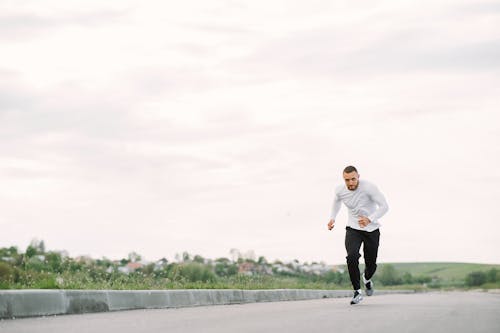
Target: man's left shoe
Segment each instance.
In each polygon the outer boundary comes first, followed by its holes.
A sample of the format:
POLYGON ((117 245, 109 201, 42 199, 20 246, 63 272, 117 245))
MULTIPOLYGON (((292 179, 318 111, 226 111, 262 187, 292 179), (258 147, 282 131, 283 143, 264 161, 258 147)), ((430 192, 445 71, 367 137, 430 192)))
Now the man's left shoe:
POLYGON ((374 292, 373 282, 372 282, 370 278, 370 280, 366 280, 364 274, 363 275, 363 280, 365 287, 366 291, 366 295, 368 296, 372 296, 374 292))

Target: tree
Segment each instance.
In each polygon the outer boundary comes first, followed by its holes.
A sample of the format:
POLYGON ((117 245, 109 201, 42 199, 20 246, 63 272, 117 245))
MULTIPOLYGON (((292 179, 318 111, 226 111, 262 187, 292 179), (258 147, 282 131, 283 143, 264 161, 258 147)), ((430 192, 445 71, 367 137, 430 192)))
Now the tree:
POLYGON ((230 251, 230 254, 233 262, 237 262, 240 257, 241 259, 241 254, 239 250, 234 248, 233 247, 230 251))
POLYGON ((43 240, 39 240, 35 238, 30 242, 30 246, 34 248, 36 250, 36 254, 44 254, 45 252, 45 244, 43 240))
POLYGON ((230 261, 226 258, 218 258, 215 262, 215 266, 214 270, 216 275, 223 277, 234 275, 238 274, 238 266, 234 263, 230 261))
POLYGON ((193 259, 193 261, 199 263, 203 264, 205 263, 205 259, 201 256, 199 255, 195 255, 193 259))
POLYGON ((11 258, 15 258, 18 254, 18 249, 15 247, 11 247, 9 248, 0 248, 0 258, 5 257, 11 258))
POLYGON ((189 253, 185 251, 182 254, 182 260, 183 262, 187 262, 191 261, 191 257, 189 253))
POLYGON ((50 252, 46 254, 45 259, 50 271, 55 272, 61 272, 62 264, 62 258, 60 254, 61 253, 54 252, 50 252))
POLYGON ((25 255, 28 258, 30 258, 36 255, 37 254, 37 250, 33 246, 29 245, 26 250, 25 255))
POLYGON ((138 262, 142 260, 142 259, 141 255, 134 251, 128 254, 128 258, 130 262, 138 262))

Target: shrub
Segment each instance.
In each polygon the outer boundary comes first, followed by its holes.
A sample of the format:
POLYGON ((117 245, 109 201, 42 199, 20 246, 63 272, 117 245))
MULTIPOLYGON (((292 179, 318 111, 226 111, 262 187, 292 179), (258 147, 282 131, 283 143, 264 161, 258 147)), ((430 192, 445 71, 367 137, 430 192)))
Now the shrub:
POLYGON ((7 282, 11 281, 13 277, 14 269, 8 264, 4 262, 0 262, 0 282, 7 282))
POLYGON ((341 284, 346 283, 349 279, 346 275, 340 272, 336 271, 328 271, 324 276, 324 281, 327 283, 341 284))
POLYGON ((499 280, 500 270, 499 272, 496 268, 492 268, 486 273, 487 275, 487 281, 491 283, 497 282, 499 280))
POLYGON ((466 285, 469 286, 479 286, 487 282, 487 274, 481 271, 475 271, 477 272, 472 272, 467 275, 466 280, 466 285))
POLYGON ((47 275, 38 280, 34 282, 33 287, 33 288, 38 289, 58 289, 59 287, 54 276, 51 276, 47 275))
POLYGON ((45 255, 47 267, 51 270, 49 271, 61 273, 62 271, 62 259, 60 254, 56 252, 50 252, 45 255))
POLYGON ((402 283, 402 281, 397 271, 394 266, 389 264, 384 264, 381 269, 381 273, 378 278, 379 281, 384 285, 398 285, 402 283))
POLYGON ((180 265, 178 274, 187 281, 192 282, 202 281, 203 282, 212 282, 216 280, 216 276, 215 275, 210 268, 202 264, 193 262, 191 263, 180 265))
POLYGON ((411 274, 412 273, 406 272, 405 272, 402 277, 402 280, 403 284, 410 284, 414 283, 414 279, 415 280, 411 274))
POLYGON ((413 280, 414 282, 422 284, 426 283, 430 283, 432 280, 432 278, 431 277, 422 275, 423 276, 416 276, 413 280))
POLYGON ((217 262, 215 266, 215 272, 218 276, 225 277, 235 275, 238 273, 238 269, 237 265, 234 264, 229 262, 217 262))

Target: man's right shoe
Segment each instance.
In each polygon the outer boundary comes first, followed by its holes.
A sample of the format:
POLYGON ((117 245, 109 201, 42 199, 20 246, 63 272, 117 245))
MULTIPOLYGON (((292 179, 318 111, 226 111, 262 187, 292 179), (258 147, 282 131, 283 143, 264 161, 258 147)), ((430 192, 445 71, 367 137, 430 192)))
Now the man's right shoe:
POLYGON ((355 290, 354 293, 353 297, 350 303, 351 305, 358 304, 363 300, 363 296, 362 295, 361 290, 355 290))
POLYGON ((371 280, 366 280, 364 274, 363 275, 363 281, 365 285, 366 291, 366 295, 368 296, 372 296, 374 292, 373 283, 371 280))

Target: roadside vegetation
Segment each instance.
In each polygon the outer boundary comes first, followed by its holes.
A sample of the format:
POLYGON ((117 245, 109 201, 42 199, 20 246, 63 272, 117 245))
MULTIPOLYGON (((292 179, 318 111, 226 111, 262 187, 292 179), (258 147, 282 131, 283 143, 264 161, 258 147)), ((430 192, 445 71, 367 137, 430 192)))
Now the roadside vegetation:
MULTIPOLYGON (((174 263, 162 258, 152 263, 143 261, 140 255, 134 252, 121 260, 97 259, 86 257, 71 258, 63 252, 47 251, 43 241, 34 240, 23 253, 15 246, 0 248, 0 289, 105 289, 126 290, 179 289, 351 289, 350 282, 345 265, 331 266, 321 263, 301 263, 297 260, 285 263, 280 261, 268 262, 265 257, 256 258, 252 255, 243 255, 236 250, 231 250, 232 259, 225 258, 207 259, 199 255, 192 255, 185 252, 177 256, 174 263)), ((440 289, 500 289, 500 265, 463 264, 457 263, 396 263, 394 264, 380 264, 374 282, 379 289, 413 289, 417 290, 440 289)))

